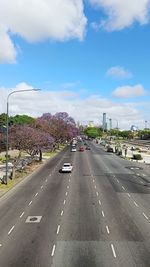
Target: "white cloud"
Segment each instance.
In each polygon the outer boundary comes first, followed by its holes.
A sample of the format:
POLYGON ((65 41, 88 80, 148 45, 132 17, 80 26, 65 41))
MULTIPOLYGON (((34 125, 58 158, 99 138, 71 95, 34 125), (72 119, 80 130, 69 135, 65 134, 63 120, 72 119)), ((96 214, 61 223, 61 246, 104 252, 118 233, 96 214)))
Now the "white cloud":
POLYGON ((134 86, 128 86, 128 85, 116 88, 113 92, 112 94, 114 97, 127 98, 131 98, 136 97, 143 96, 147 93, 146 92, 143 86, 139 84, 138 84, 134 86))
POLYGON ((102 20, 101 21, 99 25, 97 24, 96 28, 100 27, 104 27, 107 31, 121 30, 131 25, 135 22, 137 22, 141 24, 142 25, 148 23, 149 19, 149 13, 150 1, 148 0, 96 0, 89 0, 92 5, 99 8, 103 10, 107 16, 107 18, 102 20))
MULTIPOLYGON (((119 126, 124 129, 129 129, 132 124, 138 125, 140 127, 144 119, 144 103, 142 103, 142 111, 138 108, 138 104, 132 103, 116 103, 106 98, 104 98, 99 95, 92 95, 88 97, 84 98, 73 92, 75 91, 64 91, 62 90, 56 91, 25 92, 17 93, 11 96, 9 100, 9 115, 22 114, 26 114, 35 117, 41 116, 43 112, 44 113, 49 112, 53 114, 57 112, 64 111, 68 112, 76 121, 84 122, 92 121, 96 124, 101 124, 102 120, 102 116, 103 112, 106 112, 108 118, 112 118, 113 123, 113 127, 116 127, 116 119, 118 120, 119 126)), ((0 88, 1 102, 0 109, 0 113, 6 112, 6 98, 9 93, 14 90, 32 89, 33 87, 25 83, 20 83, 14 88, 0 88)), ((141 106, 141 102, 139 105, 141 106)))
POLYGON ((16 60, 16 50, 10 35, 19 35, 24 39, 30 42, 34 42, 41 41, 46 39, 62 41, 68 40, 74 38, 81 40, 84 38, 85 30, 87 19, 84 14, 83 5, 83 0, 18 0, 12 0, 14 1, 6 0, 0 0, 0 29, 2 26, 5 32, 0 32, 0 54, 4 54, 0 58, 0 62, 12 62, 16 60), (6 50, 4 45, 4 41, 7 45, 6 50))
POLYGON ((132 77, 132 73, 128 70, 123 68, 124 67, 118 66, 113 66, 115 67, 110 67, 112 68, 108 69, 106 75, 114 78, 124 79, 128 79, 132 77))
POLYGON ((16 62, 17 50, 14 45, 6 31, 3 27, 0 27, 0 63, 14 63, 16 62))

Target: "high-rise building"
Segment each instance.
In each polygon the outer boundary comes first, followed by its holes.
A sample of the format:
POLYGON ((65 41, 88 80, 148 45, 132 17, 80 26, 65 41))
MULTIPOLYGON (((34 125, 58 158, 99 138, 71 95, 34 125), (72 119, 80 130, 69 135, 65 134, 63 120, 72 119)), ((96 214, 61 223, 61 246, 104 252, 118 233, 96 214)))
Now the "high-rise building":
POLYGON ((103 113, 103 131, 107 130, 106 116, 106 113, 103 113))

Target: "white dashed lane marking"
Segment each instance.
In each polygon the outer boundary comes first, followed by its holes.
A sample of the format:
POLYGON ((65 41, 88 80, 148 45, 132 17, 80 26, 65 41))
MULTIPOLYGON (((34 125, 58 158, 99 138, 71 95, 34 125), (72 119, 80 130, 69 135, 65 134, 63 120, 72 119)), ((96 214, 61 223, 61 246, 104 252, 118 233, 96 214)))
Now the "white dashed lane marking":
POLYGON ((144 217, 148 220, 149 220, 149 219, 145 213, 144 212, 142 213, 144 217))
POLYGON ((102 211, 102 216, 105 217, 104 211, 102 211))
POLYGON ((65 205, 66 204, 66 200, 64 200, 63 204, 65 205))
POLYGON ((38 191, 35 195, 35 198, 38 194, 38 191))
POLYGON ((138 204, 134 201, 135 206, 138 207, 138 204))
POLYGON ((51 256, 53 257, 55 253, 56 245, 53 245, 51 256))
POLYGON ((8 235, 10 235, 13 230, 14 230, 15 226, 15 225, 9 230, 8 235))
POLYGON ((128 193, 126 194, 130 197, 132 196, 128 193))
POLYGON ((101 201, 99 199, 99 203, 101 206, 101 201))
POLYGON ((23 213, 20 215, 20 218, 22 218, 25 212, 21 212, 23 213))
POLYGON ((32 201, 30 201, 29 206, 32 204, 32 201))
POLYGON ((58 225, 57 230, 57 236, 59 233, 60 229, 60 225, 58 225))
POLYGON ((111 244, 111 248, 113 253, 114 258, 116 258, 116 254, 115 249, 113 244, 111 244))
POLYGON ((106 228, 108 235, 110 233, 109 228, 106 224, 106 228))
POLYGON ((63 215, 64 211, 62 209, 61 213, 61 217, 63 215))

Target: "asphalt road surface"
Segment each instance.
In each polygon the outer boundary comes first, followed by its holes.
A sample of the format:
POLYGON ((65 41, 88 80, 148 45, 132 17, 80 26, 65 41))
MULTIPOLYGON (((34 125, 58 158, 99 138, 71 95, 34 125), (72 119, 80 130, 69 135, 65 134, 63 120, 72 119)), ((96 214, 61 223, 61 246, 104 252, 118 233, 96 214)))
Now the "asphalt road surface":
POLYGON ((138 164, 124 160, 111 153, 104 152, 104 149, 95 143, 89 142, 91 149, 83 152, 70 152, 69 146, 53 159, 49 161, 30 177, 23 181, 7 194, 0 199, 0 267, 102 267, 150 267, 150 197, 149 168, 138 168, 138 164), (74 167, 72 174, 59 172, 63 163, 68 161, 72 163, 74 167))

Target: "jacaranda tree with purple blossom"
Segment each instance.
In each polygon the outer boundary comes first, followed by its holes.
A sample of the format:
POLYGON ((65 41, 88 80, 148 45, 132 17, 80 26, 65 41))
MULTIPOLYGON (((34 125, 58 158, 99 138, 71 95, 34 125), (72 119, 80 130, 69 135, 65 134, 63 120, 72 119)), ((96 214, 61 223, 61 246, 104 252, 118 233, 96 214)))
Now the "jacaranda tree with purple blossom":
POLYGON ((42 158, 42 151, 47 149, 51 149, 54 143, 54 138, 52 137, 47 133, 38 129, 33 128, 28 126, 15 126, 11 127, 9 135, 9 141, 11 148, 16 149, 19 151, 18 156, 16 159, 14 166, 13 173, 13 175, 14 177, 15 169, 21 157, 22 152, 25 151, 33 158, 35 154, 39 153, 39 159, 41 162, 42 158))

